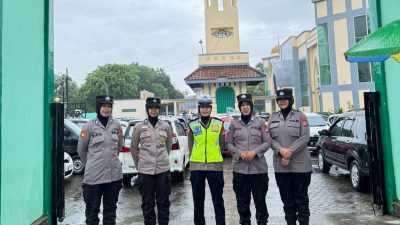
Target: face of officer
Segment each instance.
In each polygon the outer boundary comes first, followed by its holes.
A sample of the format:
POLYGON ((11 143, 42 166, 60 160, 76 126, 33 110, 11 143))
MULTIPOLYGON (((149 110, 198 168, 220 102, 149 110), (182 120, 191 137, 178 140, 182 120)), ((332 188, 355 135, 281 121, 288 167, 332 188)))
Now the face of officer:
POLYGON ((112 112, 112 105, 110 104, 102 104, 100 110, 100 115, 104 117, 109 117, 112 112))
POLYGON ((289 99, 278 99, 277 101, 278 105, 281 109, 285 109, 288 108, 289 104, 289 99))
POLYGON ((203 117, 209 117, 211 113, 211 106, 200 106, 200 115, 203 117))
POLYGON ((151 117, 156 117, 158 116, 160 112, 160 108, 156 106, 150 106, 148 109, 148 115, 151 117))
POLYGON ((244 102, 241 103, 240 109, 241 113, 245 116, 247 116, 251 114, 251 107, 249 102, 244 101, 244 102))

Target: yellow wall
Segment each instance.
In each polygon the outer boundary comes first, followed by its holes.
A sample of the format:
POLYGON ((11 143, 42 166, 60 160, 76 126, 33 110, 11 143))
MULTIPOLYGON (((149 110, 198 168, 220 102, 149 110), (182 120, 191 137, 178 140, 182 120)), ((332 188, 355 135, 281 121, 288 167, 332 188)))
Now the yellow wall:
POLYGON ((347 24, 347 20, 345 19, 334 20, 334 34, 336 53, 336 63, 337 69, 338 85, 349 84, 351 84, 351 80, 350 63, 349 63, 345 60, 344 53, 346 51, 349 49, 348 38, 347 24))
POLYGON ((246 52, 242 53, 226 54, 205 54, 199 55, 199 65, 207 65, 226 64, 248 64, 249 62, 249 54, 246 52))
POLYGON ((208 5, 208 0, 204 0, 205 10, 205 22, 206 44, 206 52, 209 53, 234 52, 240 52, 239 36, 238 15, 236 0, 223 0, 224 4, 223 11, 218 11, 218 0, 211 0, 211 6, 208 5), (226 38, 217 38, 212 34, 219 28, 225 28, 234 34, 226 38))
POLYGON ((371 90, 367 89, 365 90, 360 90, 358 91, 359 99, 359 107, 360 109, 364 108, 365 104, 364 106, 364 92, 368 92, 371 90))
POLYGON ((339 99, 340 107, 344 110, 342 111, 347 111, 352 110, 354 107, 352 92, 353 91, 342 91, 340 92, 339 93, 339 99), (352 107, 353 105, 353 108, 352 107))
POLYGON ((334 102, 333 93, 331 92, 326 92, 322 93, 323 108, 323 112, 334 112, 334 102))
MULTIPOLYGON (((360 9, 364 6, 362 4, 362 0, 351 0, 352 6, 352 10, 360 9)), ((368 0, 367 1, 368 3, 368 0)))
POLYGON ((337 14, 346 12, 346 0, 332 0, 333 8, 333 14, 337 14))
POLYGON ((327 10, 327 2, 325 1, 320 1, 322 2, 317 2, 316 5, 316 10, 317 18, 326 17, 328 15, 327 10))

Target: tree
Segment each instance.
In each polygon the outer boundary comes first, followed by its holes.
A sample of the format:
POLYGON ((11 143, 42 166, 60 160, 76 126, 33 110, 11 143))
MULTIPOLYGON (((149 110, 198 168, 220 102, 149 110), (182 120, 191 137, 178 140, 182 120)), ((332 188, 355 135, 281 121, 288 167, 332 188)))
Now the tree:
POLYGON ((68 97, 65 95, 67 95, 66 84, 66 75, 61 73, 57 73, 59 74, 55 74, 54 87, 54 96, 59 98, 63 102, 67 102, 67 98, 70 103, 73 102, 77 102, 79 101, 78 94, 79 89, 77 83, 73 81, 71 77, 68 77, 68 97), (64 92, 64 100, 63 97, 63 90, 64 92))
POLYGON ((138 72, 136 68, 129 65, 108 64, 98 67, 96 70, 88 74, 85 80, 85 82, 79 90, 79 94, 82 102, 86 103, 87 111, 94 111, 95 107, 95 96, 99 95, 103 95, 108 94, 114 97, 114 99, 128 99, 137 97, 138 89, 137 82, 139 81, 138 72))
POLYGON ((248 93, 254 96, 263 96, 265 95, 264 86, 264 82, 260 82, 257 86, 248 86, 247 89, 247 93, 248 93))

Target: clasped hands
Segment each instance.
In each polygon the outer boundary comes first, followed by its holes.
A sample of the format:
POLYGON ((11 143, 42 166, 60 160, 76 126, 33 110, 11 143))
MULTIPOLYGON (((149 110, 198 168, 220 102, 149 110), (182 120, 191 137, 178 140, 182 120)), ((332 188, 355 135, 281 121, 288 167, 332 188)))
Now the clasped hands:
POLYGON ((242 153, 241 151, 240 157, 242 160, 248 163, 250 163, 256 155, 256 152, 254 151, 243 151, 242 153))
POLYGON ((292 153, 290 149, 288 148, 281 148, 279 152, 282 157, 281 158, 281 165, 286 166, 290 165, 289 164, 290 159, 292 155, 292 153))

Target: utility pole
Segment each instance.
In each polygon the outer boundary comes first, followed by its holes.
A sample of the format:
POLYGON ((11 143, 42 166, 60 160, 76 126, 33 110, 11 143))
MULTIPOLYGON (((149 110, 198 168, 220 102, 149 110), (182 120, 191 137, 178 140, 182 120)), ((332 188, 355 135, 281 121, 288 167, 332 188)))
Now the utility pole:
POLYGON ((68 70, 66 67, 66 75, 65 79, 66 89, 66 104, 67 102, 66 108, 66 112, 68 109, 69 100, 68 87, 68 70))

